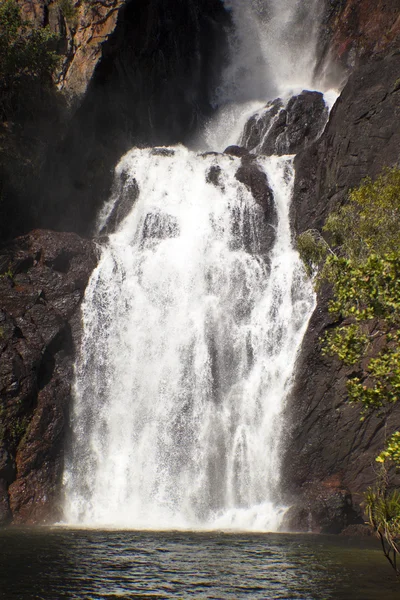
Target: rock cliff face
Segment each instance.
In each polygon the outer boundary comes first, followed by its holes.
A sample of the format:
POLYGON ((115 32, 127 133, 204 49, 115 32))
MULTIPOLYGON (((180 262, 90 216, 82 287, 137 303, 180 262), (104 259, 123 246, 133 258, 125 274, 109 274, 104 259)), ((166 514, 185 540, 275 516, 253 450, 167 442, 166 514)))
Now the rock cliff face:
POLYGON ((322 137, 305 152, 300 152, 295 158, 296 177, 292 215, 296 233, 315 227, 320 228, 331 210, 345 201, 348 190, 358 185, 365 176, 376 177, 385 166, 391 166, 399 161, 400 131, 396 124, 400 114, 399 100, 400 96, 400 54, 394 53, 382 59, 369 62, 355 71, 350 77, 331 113, 329 122, 322 137))
POLYGON ((86 235, 90 232, 94 217, 109 194, 112 182, 113 168, 121 156, 133 146, 168 145, 187 142, 214 109, 212 100, 226 54, 227 34, 230 24, 229 16, 220 0, 181 0, 176 3, 159 0, 126 2, 120 11, 114 32, 102 46, 102 58, 96 67, 86 93, 69 125, 68 132, 54 149, 44 168, 44 203, 45 227, 69 229, 86 235))
POLYGON ((59 37, 60 68, 54 77, 56 84, 31 102, 27 113, 0 124, 0 175, 2 193, 0 199, 0 239, 10 238, 38 227, 73 231, 86 235, 92 233, 92 226, 98 209, 109 195, 114 167, 122 155, 133 145, 154 145, 184 143, 213 111, 213 96, 226 55, 230 17, 221 0, 180 0, 176 3, 159 0, 38 0, 32 1, 18 0, 24 17, 38 27, 49 26, 59 37), (6 221, 8 215, 12 216, 11 227, 6 221))
POLYGON ((17 0, 25 19, 32 22, 38 27, 49 25, 52 31, 60 36, 59 47, 62 57, 60 67, 55 77, 58 88, 65 93, 72 104, 78 103, 86 91, 95 69, 102 56, 103 46, 115 29, 119 13, 126 0, 91 0, 90 2, 78 0, 65 0, 61 2, 52 0, 17 0))
POLYGON ((15 523, 33 523, 56 520, 60 515, 57 501, 59 495, 73 371, 73 356, 81 329, 79 308, 88 279, 96 263, 95 245, 72 234, 36 230, 0 249, 0 502, 0 523, 6 523, 12 518, 15 523))
POLYGON ((326 4, 324 25, 321 31, 321 54, 320 58, 322 63, 328 54, 346 69, 351 70, 377 56, 383 56, 398 49, 400 37, 400 6, 398 0, 328 0, 326 4))
MULTIPOLYGON (((346 378, 352 370, 342 366, 336 359, 322 356, 320 338, 334 324, 327 310, 330 289, 325 288, 319 293, 318 306, 310 322, 299 361, 297 379, 288 408, 288 414, 293 426, 287 440, 284 467, 285 484, 289 502, 294 502, 295 508, 288 514, 288 528, 333 532, 339 532, 349 524, 361 522, 359 504, 362 500, 362 494, 375 478, 375 459, 384 445, 386 433, 384 420, 373 415, 361 422, 358 408, 346 403, 346 378)), ((346 201, 348 190, 358 185, 365 176, 376 177, 384 166, 400 165, 400 131, 396 124, 400 116, 400 54, 393 54, 366 64, 352 74, 331 114, 329 122, 322 137, 310 148, 296 157, 296 180, 292 214, 295 230, 299 233, 310 228, 320 229, 331 209, 346 201)), ((400 406, 395 405, 386 415, 387 431, 395 431, 400 421, 400 406)), ((373 347, 369 350, 372 357, 377 350, 373 347)))

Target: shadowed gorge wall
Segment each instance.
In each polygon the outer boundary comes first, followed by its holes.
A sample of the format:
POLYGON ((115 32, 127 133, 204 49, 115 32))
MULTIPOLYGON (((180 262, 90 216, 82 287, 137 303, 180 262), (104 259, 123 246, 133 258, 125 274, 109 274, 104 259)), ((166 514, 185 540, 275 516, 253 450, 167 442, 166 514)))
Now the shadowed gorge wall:
POLYGON ((86 96, 72 122, 69 134, 50 159, 43 175, 47 182, 50 172, 50 190, 45 202, 47 206, 45 224, 51 227, 71 229, 83 233, 89 232, 94 215, 109 193, 113 168, 121 155, 134 145, 138 146, 186 143, 204 121, 215 109, 212 101, 224 62, 227 58, 227 38, 230 22, 229 15, 219 0, 166 2, 162 0, 129 2, 121 11, 115 31, 103 48, 103 57, 95 72, 86 96))

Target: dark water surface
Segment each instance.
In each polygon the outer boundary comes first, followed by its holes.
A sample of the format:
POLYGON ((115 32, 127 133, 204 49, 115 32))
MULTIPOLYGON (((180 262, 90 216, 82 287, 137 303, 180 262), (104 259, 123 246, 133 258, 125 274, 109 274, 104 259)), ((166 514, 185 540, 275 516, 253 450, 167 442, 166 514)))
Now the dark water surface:
POLYGON ((258 599, 341 600, 400 600, 400 587, 375 542, 335 537, 276 534, 241 534, 75 530, 53 528, 49 529, 8 529, 0 532, 0 599, 51 599, 156 598, 258 599))

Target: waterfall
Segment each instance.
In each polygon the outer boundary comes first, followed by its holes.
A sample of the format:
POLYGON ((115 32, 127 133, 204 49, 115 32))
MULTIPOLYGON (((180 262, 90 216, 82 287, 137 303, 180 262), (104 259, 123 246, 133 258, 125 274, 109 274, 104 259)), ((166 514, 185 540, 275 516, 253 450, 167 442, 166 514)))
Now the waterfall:
POLYGON ((275 201, 277 216, 276 236, 269 261, 262 255, 262 239, 271 235, 273 226, 265 222, 262 209, 247 188, 234 177, 241 159, 225 155, 198 155, 181 146, 163 152, 150 149, 130 151, 118 165, 116 175, 128 189, 134 177, 141 192, 131 211, 103 248, 100 262, 89 283, 83 307, 84 335, 76 376, 75 403, 72 419, 75 440, 66 482, 67 493, 66 520, 71 523, 125 526, 143 528, 195 528, 234 527, 244 529, 272 530, 278 527, 281 511, 278 500, 281 411, 291 380, 296 354, 313 305, 313 295, 291 243, 288 214, 293 178, 292 158, 286 157, 257 158, 258 165, 267 172, 275 201), (212 169, 218 168, 218 186, 209 181, 212 169))
POLYGON ((314 81, 314 74, 319 29, 323 8, 322 0, 223 0, 224 5, 231 13, 235 26, 230 38, 230 49, 232 60, 228 63, 222 76, 222 80, 215 93, 214 103, 218 110, 216 115, 199 135, 197 141, 197 146, 223 150, 226 146, 236 143, 248 118, 257 110, 261 109, 267 101, 280 97, 287 99, 292 95, 306 89, 321 88, 325 93, 329 88, 326 82, 314 81))
POLYGON ((285 429, 282 413, 291 386, 297 354, 314 306, 314 295, 291 240, 289 213, 294 177, 293 156, 241 157, 200 150, 223 149, 228 142, 240 139, 245 118, 294 81, 294 73, 311 83, 316 35, 312 24, 318 1, 279 0, 223 0, 236 25, 231 44, 235 60, 228 65, 215 99, 219 112, 193 143, 192 150, 183 147, 132 149, 121 160, 115 170, 114 192, 99 217, 99 230, 106 230, 117 212, 121 216, 113 232, 101 243, 99 263, 89 282, 82 308, 83 337, 75 368, 74 401, 71 417, 72 440, 65 467, 65 523, 77 525, 162 529, 235 529, 265 531, 278 530, 284 510, 280 494, 280 460, 285 429), (264 185, 261 195, 238 173, 246 171, 264 185), (295 23, 310 23, 307 36, 295 34, 295 23), (295 49, 305 51, 295 66, 293 61, 295 49))

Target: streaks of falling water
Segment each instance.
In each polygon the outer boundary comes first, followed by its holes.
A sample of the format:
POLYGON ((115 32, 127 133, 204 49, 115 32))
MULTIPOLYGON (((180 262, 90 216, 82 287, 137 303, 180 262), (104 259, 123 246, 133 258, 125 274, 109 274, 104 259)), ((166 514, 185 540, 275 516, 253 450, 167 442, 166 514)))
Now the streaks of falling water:
POLYGON ((323 10, 323 3, 319 0, 237 0, 223 0, 225 6, 231 12, 234 25, 230 40, 230 49, 231 59, 227 65, 215 94, 214 102, 218 111, 198 137, 197 147, 223 150, 229 145, 236 143, 248 118, 257 110, 261 109, 267 102, 279 96, 285 100, 305 89, 312 90, 316 86, 325 92, 329 87, 329 81, 315 81, 314 72, 317 59, 318 36, 323 10))
MULTIPOLYGON (((241 161, 228 155, 197 155, 180 146, 166 152, 134 149, 122 158, 115 175, 129 187, 134 176, 140 191, 133 208, 103 248, 100 261, 89 282, 83 306, 84 333, 80 357, 76 366, 75 402, 72 416, 73 442, 65 473, 65 518, 67 523, 138 528, 224 528, 277 530, 283 509, 279 505, 279 459, 282 428, 281 413, 291 382, 297 352, 315 301, 291 242, 288 213, 293 181, 292 159, 288 157, 257 159, 259 166, 267 173, 278 215, 274 223, 265 223, 263 209, 255 202, 249 190, 234 177, 241 161), (270 257, 263 255, 260 240, 271 235, 274 241, 270 257), (218 181, 214 186, 209 178, 210 168, 218 169, 218 181)), ((103 220, 111 210, 115 197, 106 208, 103 220)))

